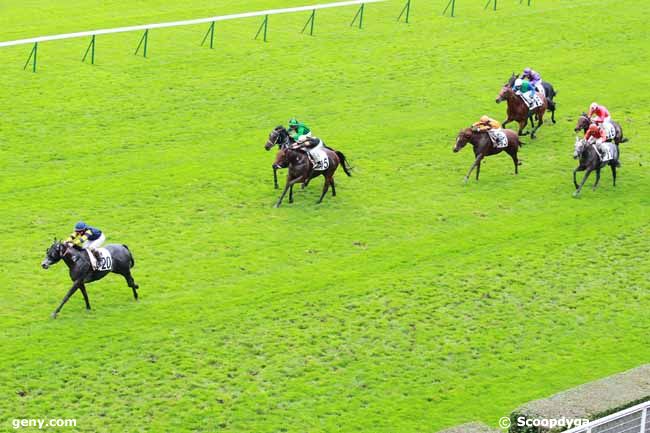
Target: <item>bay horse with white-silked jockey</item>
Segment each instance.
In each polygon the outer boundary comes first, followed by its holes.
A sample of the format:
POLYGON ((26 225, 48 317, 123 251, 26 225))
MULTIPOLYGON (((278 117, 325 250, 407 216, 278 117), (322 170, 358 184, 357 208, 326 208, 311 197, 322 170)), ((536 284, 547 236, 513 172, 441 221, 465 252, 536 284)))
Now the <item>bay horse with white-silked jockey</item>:
MULTIPOLYGON (((592 122, 592 121, 587 114, 583 112, 578 119, 574 132, 582 130, 585 134, 592 122)), ((624 143, 628 141, 628 138, 623 136, 622 128, 618 122, 612 121, 610 119, 609 123, 614 127, 615 131, 615 135, 613 140, 617 147, 620 143, 624 143)))
POLYGON ((517 152, 523 143, 521 143, 518 136, 514 131, 507 129, 502 129, 506 136, 508 142, 507 147, 496 147, 493 143, 487 131, 478 131, 472 128, 465 128, 460 131, 456 139, 456 143, 453 149, 454 153, 458 152, 468 143, 472 143, 475 156, 475 160, 464 179, 466 184, 472 171, 476 168, 476 180, 478 181, 480 172, 481 162, 485 157, 497 154, 504 151, 510 155, 513 161, 515 168, 515 174, 518 174, 518 167, 521 163, 518 158, 517 152))
MULTIPOLYGON (((289 146, 279 149, 272 167, 276 170, 282 168, 288 168, 288 173, 285 187, 275 206, 276 208, 280 206, 288 190, 289 194, 289 202, 293 203, 293 187, 296 183, 301 182, 303 188, 308 184, 311 179, 322 175, 325 179, 322 193, 317 203, 321 203, 331 185, 332 191, 332 196, 336 196, 336 192, 334 180, 334 174, 340 164, 347 176, 351 176, 350 167, 345 156, 342 152, 331 149, 322 144, 321 150, 325 153, 327 160, 327 168, 320 170, 314 168, 314 164, 308 155, 306 150, 293 146, 289 146)), ((316 138, 310 138, 309 140, 320 140, 316 138)))

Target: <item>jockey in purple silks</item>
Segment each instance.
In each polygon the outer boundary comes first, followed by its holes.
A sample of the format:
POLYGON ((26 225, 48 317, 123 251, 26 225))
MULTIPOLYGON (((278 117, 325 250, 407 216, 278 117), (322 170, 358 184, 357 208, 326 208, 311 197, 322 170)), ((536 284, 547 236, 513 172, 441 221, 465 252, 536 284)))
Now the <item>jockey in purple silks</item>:
POLYGON ((545 91, 542 85, 541 75, 537 72, 533 70, 529 67, 524 69, 521 78, 528 79, 534 89, 545 95, 545 91))

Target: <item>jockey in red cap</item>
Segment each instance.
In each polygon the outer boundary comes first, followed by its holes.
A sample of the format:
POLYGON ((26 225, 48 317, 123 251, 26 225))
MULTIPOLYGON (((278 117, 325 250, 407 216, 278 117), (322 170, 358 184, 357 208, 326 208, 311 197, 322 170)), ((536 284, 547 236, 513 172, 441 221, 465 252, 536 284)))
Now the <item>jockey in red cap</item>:
POLYGON ((610 122, 611 120, 610 114, 607 108, 594 102, 591 105, 589 110, 588 117, 592 118, 593 122, 599 125, 606 122, 610 122))
POLYGON ((591 124, 588 129, 584 137, 585 141, 590 142, 594 142, 598 145, 606 141, 607 137, 605 130, 599 126, 595 124, 591 124))

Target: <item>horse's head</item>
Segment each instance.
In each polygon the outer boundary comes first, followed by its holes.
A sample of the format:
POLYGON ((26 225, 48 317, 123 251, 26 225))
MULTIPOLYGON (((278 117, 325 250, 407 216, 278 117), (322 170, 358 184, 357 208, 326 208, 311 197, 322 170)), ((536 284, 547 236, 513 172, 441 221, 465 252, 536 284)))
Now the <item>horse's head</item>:
POLYGON ((454 154, 455 153, 461 150, 471 139, 473 135, 472 129, 470 128, 465 128, 460 131, 456 139, 456 143, 453 149, 454 154))
POLYGON ((574 146, 574 151, 573 158, 576 159, 580 158, 585 149, 587 145, 587 141, 583 138, 577 137, 574 146))
POLYGON ((48 269, 52 265, 56 263, 62 259, 66 252, 67 248, 63 243, 55 239, 52 245, 46 250, 46 254, 45 258, 42 262, 41 265, 43 269, 48 269))
POLYGON ((264 146, 267 151, 276 145, 281 148, 288 143, 289 134, 284 126, 278 126, 272 130, 267 141, 264 146))
POLYGON ((502 88, 497 97, 495 101, 497 103, 499 103, 503 101, 511 98, 514 94, 514 92, 512 88, 507 85, 503 87, 502 88))
POLYGON ((586 131, 590 125, 591 121, 587 114, 583 112, 578 119, 576 126, 574 129, 574 132, 578 132, 580 130, 586 131))
POLYGON ((517 78, 517 75, 513 72, 511 76, 506 83, 505 86, 508 87, 512 88, 517 78))

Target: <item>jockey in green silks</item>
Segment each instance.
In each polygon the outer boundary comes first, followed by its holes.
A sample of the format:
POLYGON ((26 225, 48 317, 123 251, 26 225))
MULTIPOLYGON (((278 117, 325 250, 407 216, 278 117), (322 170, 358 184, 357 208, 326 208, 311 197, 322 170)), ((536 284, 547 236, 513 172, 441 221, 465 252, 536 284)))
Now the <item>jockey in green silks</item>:
POLYGON ((289 135, 297 142, 303 142, 306 138, 311 137, 311 131, 309 127, 303 123, 298 121, 296 118, 292 118, 289 122, 288 131, 289 135))

